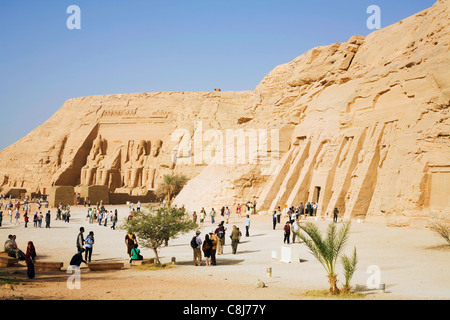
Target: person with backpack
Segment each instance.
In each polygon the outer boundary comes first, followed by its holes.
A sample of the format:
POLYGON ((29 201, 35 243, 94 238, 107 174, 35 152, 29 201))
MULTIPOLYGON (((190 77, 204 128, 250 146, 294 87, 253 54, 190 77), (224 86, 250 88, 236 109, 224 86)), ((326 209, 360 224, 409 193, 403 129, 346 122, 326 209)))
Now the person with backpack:
POLYGON ((211 253, 213 244, 211 238, 210 240, 209 234, 206 234, 205 237, 202 247, 203 252, 204 254, 206 266, 211 266, 211 253))
POLYGON ((212 242, 211 259, 211 265, 216 265, 216 257, 217 245, 219 241, 218 237, 217 237, 213 231, 212 230, 209 234, 209 236, 212 242))
POLYGON ((202 245, 202 241, 199 235, 200 235, 201 232, 200 231, 196 231, 196 235, 192 238, 190 244, 193 250, 193 261, 195 266, 201 266, 202 260, 202 255, 201 251, 202 245))
POLYGON ((219 255, 223 254, 223 248, 225 244, 225 234, 227 229, 224 226, 224 221, 221 221, 218 227, 217 229, 216 227, 215 233, 218 239, 217 248, 217 254, 219 255))

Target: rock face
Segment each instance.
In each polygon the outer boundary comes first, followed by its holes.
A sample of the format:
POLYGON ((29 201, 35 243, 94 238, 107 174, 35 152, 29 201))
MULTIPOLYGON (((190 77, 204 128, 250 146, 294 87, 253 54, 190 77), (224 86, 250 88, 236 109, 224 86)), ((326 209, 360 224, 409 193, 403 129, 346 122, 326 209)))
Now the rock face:
POLYGON ((318 202, 317 215, 330 216, 336 206, 346 219, 356 218, 400 224, 422 223, 431 218, 449 219, 450 199, 450 51, 449 1, 439 0, 431 8, 367 36, 353 36, 346 42, 312 49, 290 62, 277 67, 264 78, 254 91, 236 92, 186 92, 130 94, 86 97, 68 100, 60 110, 45 123, 22 139, 0 152, 2 193, 11 188, 25 188, 28 192, 47 193, 52 185, 68 186, 105 185, 113 192, 141 195, 155 188, 164 173, 181 172, 191 179, 174 202, 191 210, 227 205, 232 207, 248 200, 257 200, 259 210, 269 212, 282 205, 299 206, 301 202, 318 202))

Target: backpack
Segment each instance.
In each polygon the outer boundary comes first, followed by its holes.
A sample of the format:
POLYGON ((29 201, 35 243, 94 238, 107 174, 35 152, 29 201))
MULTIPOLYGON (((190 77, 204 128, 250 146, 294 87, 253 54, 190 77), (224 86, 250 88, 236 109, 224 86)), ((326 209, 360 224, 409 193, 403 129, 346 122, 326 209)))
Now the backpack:
POLYGON ((190 242, 190 244, 193 249, 197 248, 197 244, 198 246, 195 235, 190 242))

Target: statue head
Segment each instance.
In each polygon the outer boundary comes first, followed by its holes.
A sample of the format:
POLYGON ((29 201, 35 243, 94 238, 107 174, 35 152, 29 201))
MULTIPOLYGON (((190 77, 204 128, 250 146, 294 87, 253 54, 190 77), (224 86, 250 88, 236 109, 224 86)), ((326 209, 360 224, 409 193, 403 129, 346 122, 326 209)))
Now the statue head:
POLYGON ((162 147, 162 141, 158 139, 158 141, 157 139, 152 147, 152 153, 153 157, 157 157, 159 155, 161 147, 162 147))

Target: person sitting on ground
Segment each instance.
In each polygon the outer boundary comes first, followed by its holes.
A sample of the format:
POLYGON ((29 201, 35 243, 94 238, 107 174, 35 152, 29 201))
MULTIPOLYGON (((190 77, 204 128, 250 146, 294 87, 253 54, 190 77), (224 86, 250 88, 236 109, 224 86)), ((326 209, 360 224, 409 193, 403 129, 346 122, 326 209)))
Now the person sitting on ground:
POLYGON ((138 249, 138 244, 135 244, 133 249, 131 251, 132 257, 131 255, 130 263, 134 260, 143 260, 143 256, 140 253, 140 249, 138 249))
POLYGON ((15 241, 16 237, 15 235, 9 235, 4 245, 4 251, 11 257, 21 260, 25 260, 25 253, 19 249, 15 241))

